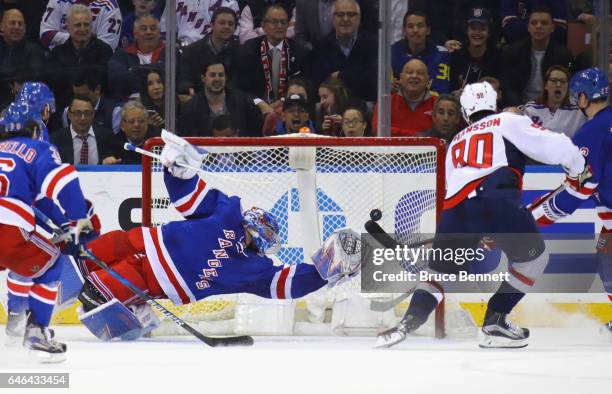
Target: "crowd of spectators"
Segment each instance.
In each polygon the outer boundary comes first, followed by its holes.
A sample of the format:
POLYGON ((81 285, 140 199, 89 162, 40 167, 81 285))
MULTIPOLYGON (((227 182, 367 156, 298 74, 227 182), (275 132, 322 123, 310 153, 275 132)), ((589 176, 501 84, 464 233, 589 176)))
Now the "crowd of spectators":
MULTIPOLYGON (((165 128, 165 97, 171 94, 176 103, 176 133, 185 136, 269 136, 304 131, 331 136, 377 136, 378 0, 180 0, 175 11, 166 9, 164 0, 0 0, 0 108, 5 108, 18 93, 24 81, 43 81, 53 90, 58 108, 49 121, 50 135, 65 161, 77 164, 127 164, 140 162, 139 156, 121 149, 124 141, 139 145, 165 128), (176 91, 167 91, 164 81, 165 47, 165 19, 170 11, 177 14, 176 91)), ((568 82, 574 72, 592 65, 594 57, 590 46, 570 50, 571 25, 580 25, 595 38, 598 26, 591 0, 390 0, 392 101, 391 135, 396 136, 429 136, 449 141, 464 126, 458 98, 465 84, 488 80, 499 93, 499 108, 512 107, 533 119, 535 123, 570 136, 585 120, 583 114, 568 102, 568 82)))

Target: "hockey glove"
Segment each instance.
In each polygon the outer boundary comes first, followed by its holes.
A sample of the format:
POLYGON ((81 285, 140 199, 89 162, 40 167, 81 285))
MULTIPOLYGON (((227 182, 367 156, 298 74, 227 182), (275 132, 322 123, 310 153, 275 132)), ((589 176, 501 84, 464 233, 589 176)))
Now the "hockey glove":
POLYGON ((590 165, 586 164, 583 170, 580 174, 573 174, 566 168, 563 169, 567 172, 566 180, 566 184, 571 188, 576 191, 580 193, 586 194, 590 194, 593 192, 588 192, 585 189, 585 184, 592 176, 592 169, 590 165))
POLYGON ((72 239, 73 245, 79 246, 81 241, 81 236, 89 233, 94 230, 94 227, 91 220, 88 218, 82 218, 84 219, 79 219, 75 221, 70 221, 70 232, 72 239))
POLYGON ((182 138, 163 130, 162 137, 165 144, 160 156, 160 160, 173 176, 183 179, 190 179, 196 175, 197 171, 191 168, 187 168, 182 165, 185 165, 196 168, 200 168, 202 162, 206 156, 206 151, 199 150, 182 138))
POLYGON ((596 247, 598 254, 612 254, 612 229, 608 229, 602 228, 600 233, 596 247))

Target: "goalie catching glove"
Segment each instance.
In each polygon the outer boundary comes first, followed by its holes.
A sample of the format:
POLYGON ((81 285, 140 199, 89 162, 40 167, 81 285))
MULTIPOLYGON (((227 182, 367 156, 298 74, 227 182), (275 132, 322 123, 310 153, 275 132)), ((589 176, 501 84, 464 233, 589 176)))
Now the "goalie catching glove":
POLYGON ((165 145, 161 153, 160 158, 161 163, 165 166, 172 175, 178 178, 185 179, 190 179, 195 176, 203 161, 207 154, 205 150, 199 149, 190 144, 188 141, 165 130, 163 130, 161 135, 165 145))
POLYGON ((312 259, 315 267, 323 279, 328 281, 328 286, 331 288, 345 281, 359 273, 362 253, 367 253, 367 244, 362 244, 360 235, 351 229, 346 228, 335 231, 325 242, 322 247, 313 254, 312 259))

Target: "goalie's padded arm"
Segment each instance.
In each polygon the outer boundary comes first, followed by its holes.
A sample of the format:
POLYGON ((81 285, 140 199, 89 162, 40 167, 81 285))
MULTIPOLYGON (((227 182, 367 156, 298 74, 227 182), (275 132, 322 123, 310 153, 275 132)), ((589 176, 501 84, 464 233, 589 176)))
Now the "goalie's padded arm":
POLYGON ((164 168, 164 181, 171 201, 179 213, 186 218, 206 217, 213 213, 216 202, 221 192, 208 186, 206 182, 197 175, 189 179, 183 179, 172 176, 166 168, 164 168))

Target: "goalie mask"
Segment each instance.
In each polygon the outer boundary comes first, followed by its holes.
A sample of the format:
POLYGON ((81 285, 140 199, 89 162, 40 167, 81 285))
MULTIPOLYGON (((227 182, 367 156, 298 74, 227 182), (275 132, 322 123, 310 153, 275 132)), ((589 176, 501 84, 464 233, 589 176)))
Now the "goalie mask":
POLYGON ((281 245, 280 241, 279 228, 278 224, 274 216, 270 213, 260 208, 254 207, 244 212, 242 222, 246 229, 252 237, 253 243, 261 254, 273 254, 277 252, 281 245))

